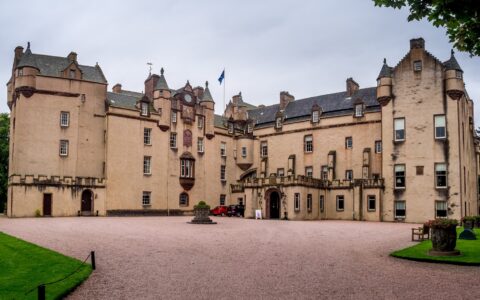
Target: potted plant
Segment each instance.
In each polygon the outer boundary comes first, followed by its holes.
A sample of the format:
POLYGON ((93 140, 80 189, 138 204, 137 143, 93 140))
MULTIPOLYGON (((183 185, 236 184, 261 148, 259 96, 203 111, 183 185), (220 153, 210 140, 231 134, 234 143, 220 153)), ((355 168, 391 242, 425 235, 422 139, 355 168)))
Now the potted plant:
POLYGON ((474 216, 466 216, 462 218, 463 227, 466 229, 473 229, 476 219, 474 216))
POLYGON ((189 223, 194 224, 216 224, 216 222, 214 222, 210 219, 209 215, 210 211, 210 206, 205 203, 207 202, 203 201, 199 201, 197 205, 194 206, 194 219, 189 223))
POLYGON ((456 229, 458 221, 454 219, 436 219, 428 222, 427 221, 428 225, 431 229, 431 234, 432 248, 429 252, 430 255, 439 255, 443 256, 448 255, 459 255, 459 251, 455 250, 457 236, 456 229))

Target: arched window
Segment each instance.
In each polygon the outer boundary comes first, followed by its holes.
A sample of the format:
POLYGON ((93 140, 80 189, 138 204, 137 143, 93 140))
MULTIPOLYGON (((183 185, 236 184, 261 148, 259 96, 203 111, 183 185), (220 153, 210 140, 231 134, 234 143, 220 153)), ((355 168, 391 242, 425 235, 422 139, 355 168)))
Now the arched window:
POLYGON ((189 197, 187 193, 181 193, 179 197, 179 206, 188 206, 189 204, 189 197))

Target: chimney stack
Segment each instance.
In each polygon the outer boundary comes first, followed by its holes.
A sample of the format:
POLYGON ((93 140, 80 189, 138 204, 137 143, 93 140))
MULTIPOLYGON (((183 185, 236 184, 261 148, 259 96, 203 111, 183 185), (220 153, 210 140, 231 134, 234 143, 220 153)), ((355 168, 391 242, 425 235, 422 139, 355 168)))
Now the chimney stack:
POLYGON ((359 90, 359 84, 350 77, 351 78, 347 78, 346 83, 346 87, 347 97, 351 97, 354 94, 359 90))
POLYGON ((117 93, 121 93, 122 89, 122 85, 119 83, 115 84, 112 88, 112 92, 117 93))
POLYGON ((292 102, 295 100, 294 96, 290 95, 288 91, 283 91, 281 92, 280 93, 280 110, 282 111, 287 107, 288 103, 292 102))
POLYGON ((160 76, 156 74, 151 74, 145 81, 145 95, 151 100, 153 100, 153 91, 156 86, 158 81, 160 78, 160 76))
POLYGON ((422 38, 418 38, 416 39, 411 39, 410 42, 410 49, 425 49, 425 40, 422 38))
POLYGON ((15 53, 15 59, 20 59, 23 54, 23 49, 25 49, 21 46, 17 46, 14 51, 15 53))
POLYGON ((70 52, 68 56, 68 59, 70 62, 75 61, 76 63, 77 59, 77 53, 76 53, 72 51, 73 52, 70 52))

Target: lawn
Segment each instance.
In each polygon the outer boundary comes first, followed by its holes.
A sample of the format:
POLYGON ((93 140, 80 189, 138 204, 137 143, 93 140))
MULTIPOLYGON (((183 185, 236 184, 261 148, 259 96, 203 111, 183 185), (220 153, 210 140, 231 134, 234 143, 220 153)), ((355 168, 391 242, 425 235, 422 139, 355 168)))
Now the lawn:
POLYGON ((92 271, 91 264, 83 264, 78 260, 24 241, 0 232, 0 299, 37 299, 37 286, 43 284, 59 280, 67 276, 78 269, 79 271, 62 281, 52 284, 46 286, 46 299, 60 299, 84 281, 89 276, 92 271))
MULTIPOLYGON (((457 239, 456 249, 461 251, 461 256, 430 256, 427 254, 428 250, 432 248, 432 244, 430 240, 424 241, 414 246, 393 252, 390 255, 395 257, 419 261, 420 261, 455 264, 464 265, 480 265, 480 229, 474 229, 477 236, 477 240, 463 240, 457 239)), ((457 236, 463 230, 463 228, 457 228, 457 236)))

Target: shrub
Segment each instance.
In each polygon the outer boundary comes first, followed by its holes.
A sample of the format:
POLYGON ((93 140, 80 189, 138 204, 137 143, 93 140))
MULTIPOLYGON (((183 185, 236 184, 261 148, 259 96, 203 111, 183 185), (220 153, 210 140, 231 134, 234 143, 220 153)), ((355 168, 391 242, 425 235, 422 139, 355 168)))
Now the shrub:
POLYGON ((194 206, 195 210, 197 208, 206 208, 210 209, 210 206, 205 203, 207 202, 203 201, 199 201, 197 205, 194 206))
POLYGON ((41 217, 42 216, 40 211, 38 208, 35 212, 35 216, 37 217, 41 217))

